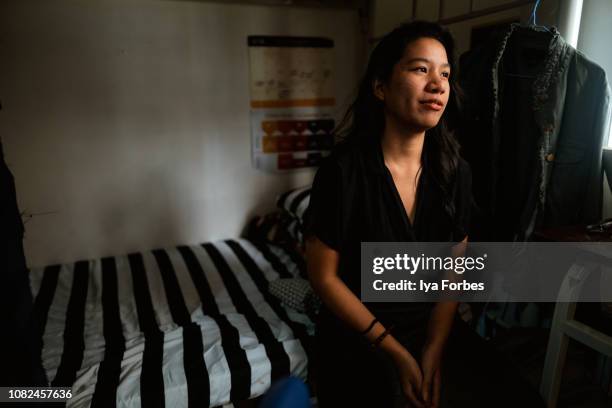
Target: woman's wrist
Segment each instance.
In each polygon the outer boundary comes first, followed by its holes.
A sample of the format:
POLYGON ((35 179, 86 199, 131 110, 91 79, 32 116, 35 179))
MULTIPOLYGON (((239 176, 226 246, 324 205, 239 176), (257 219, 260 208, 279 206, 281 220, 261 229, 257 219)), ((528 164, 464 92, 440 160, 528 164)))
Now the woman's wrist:
POLYGON ((392 356, 402 352, 403 346, 393 338, 392 334, 393 326, 384 327, 377 319, 374 319, 368 328, 367 328, 360 333, 369 341, 371 348, 378 348, 384 351, 388 354, 392 356))
POLYGON ((434 356, 437 361, 441 360, 444 353, 445 345, 444 343, 438 342, 430 343, 432 342, 426 342, 423 346, 422 351, 422 355, 429 354, 430 356, 434 356))
POLYGON ((389 334, 381 343, 379 347, 389 355, 393 361, 406 359, 408 357, 412 357, 409 351, 400 343, 393 337, 389 334))

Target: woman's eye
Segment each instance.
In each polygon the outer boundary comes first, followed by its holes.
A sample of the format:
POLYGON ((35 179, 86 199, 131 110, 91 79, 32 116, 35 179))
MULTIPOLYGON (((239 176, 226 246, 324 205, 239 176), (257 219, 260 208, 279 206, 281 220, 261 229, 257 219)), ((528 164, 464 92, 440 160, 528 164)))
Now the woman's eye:
POLYGON ((443 77, 448 78, 450 77, 450 72, 443 72, 442 75, 443 77))
POLYGON ((427 68, 425 67, 416 67, 412 70, 425 73, 427 72, 427 68))

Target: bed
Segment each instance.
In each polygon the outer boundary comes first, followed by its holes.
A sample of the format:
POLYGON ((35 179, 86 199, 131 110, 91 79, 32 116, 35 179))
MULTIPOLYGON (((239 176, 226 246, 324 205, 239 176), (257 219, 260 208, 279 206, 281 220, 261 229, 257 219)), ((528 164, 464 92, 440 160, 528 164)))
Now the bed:
POLYGON ((71 386, 73 395, 67 407, 213 407, 249 399, 263 394, 275 379, 290 375, 306 379, 310 336, 313 332, 313 323, 306 315, 285 307, 267 291, 269 281, 297 276, 300 269, 294 255, 273 244, 245 239, 237 239, 163 249, 61 265, 54 265, 31 270, 30 279, 35 302, 34 321, 38 351, 50 386, 71 386))

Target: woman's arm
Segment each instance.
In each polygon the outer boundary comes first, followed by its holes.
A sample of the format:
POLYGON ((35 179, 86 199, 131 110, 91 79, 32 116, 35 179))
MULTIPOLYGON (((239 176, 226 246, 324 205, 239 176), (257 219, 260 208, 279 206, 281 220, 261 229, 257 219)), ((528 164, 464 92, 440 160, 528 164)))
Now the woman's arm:
POLYGON ((446 301, 442 302, 438 302, 432 309, 428 325, 426 342, 425 347, 434 347, 443 350, 451 330, 458 305, 458 302, 454 301, 446 301))
MULTIPOLYGON (((339 254, 316 237, 312 236, 306 240, 306 252, 308 276, 314 290, 329 309, 343 321, 357 332, 364 331, 370 325, 374 318, 372 314, 355 294, 350 290, 338 276, 339 254)), ((422 385, 422 375, 417 362, 407 349, 402 346, 392 335, 388 335, 380 342, 379 347, 391 357, 399 371, 404 393, 415 407, 423 407, 422 402, 418 399, 422 385)), ((381 323, 376 323, 365 336, 370 342, 374 342, 386 330, 381 323)))
MULTIPOLYGON (((427 403, 436 408, 439 403, 441 374, 440 367, 443 352, 453 324, 458 304, 456 301, 445 301, 439 302, 433 307, 430 317, 427 330, 427 335, 423 350, 421 361, 421 367, 423 374, 423 381, 421 391, 421 398, 427 403)), ((453 257, 464 256, 468 240, 467 236, 464 240, 453 247, 451 252, 453 257)))
MULTIPOLYGON (((446 301, 442 302, 438 302, 433 308, 430 316, 427 333, 426 343, 426 347, 436 347, 442 350, 445 345, 451 330, 458 305, 458 302, 454 301, 446 301)), ((459 243, 452 248, 451 253, 453 257, 458 257, 466 255, 465 254, 468 238, 467 235, 464 240, 459 243)))
MULTIPOLYGON (((374 318, 372 314, 361 301, 345 284, 337 275, 339 260, 339 254, 320 240, 313 236, 306 241, 306 252, 308 276, 314 290, 329 309, 337 316, 357 332, 363 331, 370 325, 374 318)), ((390 335, 387 335, 378 346, 393 357, 397 355, 408 353, 406 349, 390 335)), ((364 336, 371 342, 375 341, 386 329, 382 324, 378 323, 364 336)))

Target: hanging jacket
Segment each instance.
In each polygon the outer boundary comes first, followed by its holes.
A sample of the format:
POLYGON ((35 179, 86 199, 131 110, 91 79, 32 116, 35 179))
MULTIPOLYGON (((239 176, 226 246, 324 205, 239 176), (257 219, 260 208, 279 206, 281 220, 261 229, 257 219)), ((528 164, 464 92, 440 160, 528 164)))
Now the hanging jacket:
POLYGON ((469 51, 461 56, 459 82, 466 94, 465 113, 466 121, 459 134, 464 156, 472 167, 474 197, 477 207, 470 239, 492 241, 527 241, 536 228, 593 223, 601 218, 603 187, 602 152, 609 131, 610 93, 604 70, 565 42, 555 28, 525 27, 513 23, 506 32, 477 49, 469 51))
POLYGON ((33 305, 25 257, 22 243, 24 231, 20 213, 18 209, 14 179, 4 160, 2 142, 0 138, 0 323, 3 331, 0 337, 0 386, 6 386, 47 385, 42 365, 34 352, 35 345, 33 337, 33 328, 30 321, 33 305))

